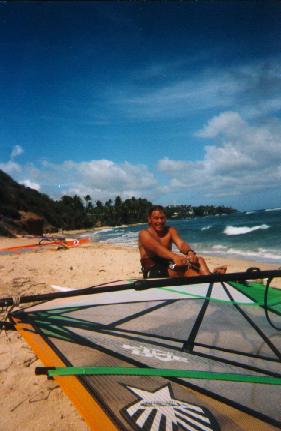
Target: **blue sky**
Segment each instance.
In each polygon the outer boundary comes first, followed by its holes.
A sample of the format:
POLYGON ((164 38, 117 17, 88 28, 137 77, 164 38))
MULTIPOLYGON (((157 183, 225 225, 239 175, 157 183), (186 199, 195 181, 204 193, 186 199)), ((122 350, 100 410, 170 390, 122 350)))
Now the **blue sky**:
POLYGON ((134 196, 146 198, 155 203, 170 204, 215 204, 230 205, 238 209, 252 209, 280 206, 281 164, 281 35, 280 31, 281 5, 280 1, 203 1, 167 2, 44 2, 0 2, 0 168, 20 182, 57 198, 65 194, 91 195, 93 200, 105 200, 119 195, 123 198, 134 196))

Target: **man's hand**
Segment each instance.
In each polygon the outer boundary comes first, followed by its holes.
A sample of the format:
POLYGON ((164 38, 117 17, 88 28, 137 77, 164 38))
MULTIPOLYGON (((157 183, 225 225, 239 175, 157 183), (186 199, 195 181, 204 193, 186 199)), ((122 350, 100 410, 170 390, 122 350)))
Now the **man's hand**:
POLYGON ((200 264, 197 256, 195 252, 191 250, 188 254, 188 256, 186 255, 178 254, 174 253, 173 258, 173 262, 176 267, 187 267, 189 266, 193 268, 194 269, 199 270, 200 266, 200 264))
POLYGON ((186 254, 186 256, 190 263, 195 266, 199 266, 199 263, 198 258, 196 254, 196 252, 193 252, 195 251, 190 249, 186 254))
POLYGON ((190 263, 190 261, 187 256, 180 254, 178 254, 174 253, 173 258, 172 257, 173 263, 177 266, 188 266, 190 263))

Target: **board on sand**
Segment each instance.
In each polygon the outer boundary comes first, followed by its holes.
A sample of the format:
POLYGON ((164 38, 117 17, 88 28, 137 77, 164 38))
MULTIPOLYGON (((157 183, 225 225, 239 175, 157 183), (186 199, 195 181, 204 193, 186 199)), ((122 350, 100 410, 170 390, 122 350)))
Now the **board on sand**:
MULTIPOLYGON (((35 299, 41 303, 9 313, 10 319, 46 367, 38 368, 37 374, 45 373, 56 380, 78 409, 92 430, 102 431, 119 430, 153 431, 220 430, 224 431, 253 430, 261 431, 279 429, 281 425, 280 391, 281 385, 281 335, 279 331, 281 310, 281 290, 268 286, 272 278, 281 276, 281 271, 249 271, 245 273, 205 276, 188 279, 166 279, 119 282, 72 292, 61 292, 24 299, 22 303, 35 299), (261 278, 268 281, 267 286, 254 281, 261 278)), ((0 304, 7 306, 12 302, 5 299, 0 304)))

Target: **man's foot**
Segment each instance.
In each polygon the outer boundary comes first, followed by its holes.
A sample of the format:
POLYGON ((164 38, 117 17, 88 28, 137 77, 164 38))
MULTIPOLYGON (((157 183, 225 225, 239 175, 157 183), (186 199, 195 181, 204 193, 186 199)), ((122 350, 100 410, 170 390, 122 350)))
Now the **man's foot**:
POLYGON ((216 274, 225 274, 227 270, 227 266, 225 265, 218 267, 213 270, 213 273, 216 274))

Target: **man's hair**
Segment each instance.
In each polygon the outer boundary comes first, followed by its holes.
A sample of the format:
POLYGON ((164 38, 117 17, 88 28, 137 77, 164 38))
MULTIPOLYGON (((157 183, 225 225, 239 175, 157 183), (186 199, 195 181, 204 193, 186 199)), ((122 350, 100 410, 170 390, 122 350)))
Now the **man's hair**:
POLYGON ((162 212, 166 215, 164 207, 160 205, 153 205, 148 211, 148 217, 151 217, 152 213, 152 212, 157 211, 162 212))

